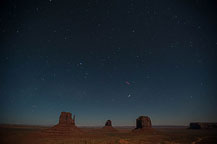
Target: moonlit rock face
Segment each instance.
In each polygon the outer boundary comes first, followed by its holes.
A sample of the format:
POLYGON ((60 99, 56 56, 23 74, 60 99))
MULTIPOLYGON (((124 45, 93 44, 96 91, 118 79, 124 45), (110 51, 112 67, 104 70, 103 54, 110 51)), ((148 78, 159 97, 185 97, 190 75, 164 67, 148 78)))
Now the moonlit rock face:
POLYGON ((75 125, 75 115, 72 120, 72 114, 68 112, 61 112, 61 114, 59 118, 59 124, 71 125, 75 125))
POLYGON ((150 128, 152 127, 151 120, 148 116, 140 116, 140 117, 136 119, 136 129, 150 128))
POLYGON ((61 114, 59 118, 59 123, 56 125, 50 128, 43 131, 42 134, 44 136, 56 136, 54 137, 59 136, 80 136, 84 134, 84 132, 78 128, 75 124, 75 115, 72 120, 72 114, 68 112, 61 112, 61 114))

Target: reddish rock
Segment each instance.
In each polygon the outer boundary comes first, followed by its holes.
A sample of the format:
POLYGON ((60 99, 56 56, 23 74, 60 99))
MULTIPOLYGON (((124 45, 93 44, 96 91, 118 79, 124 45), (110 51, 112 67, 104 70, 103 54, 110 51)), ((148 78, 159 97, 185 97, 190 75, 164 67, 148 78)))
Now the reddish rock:
POLYGON ((75 115, 72 120, 72 114, 68 112, 61 112, 61 114, 59 118, 59 123, 51 128, 47 129, 48 130, 43 131, 43 135, 48 136, 74 136, 72 135, 76 136, 84 134, 83 133, 75 124, 75 115))
POLYGON ((111 120, 107 120, 104 127, 103 126, 103 131, 110 132, 116 132, 117 130, 116 129, 112 127, 112 121, 111 120))
POLYGON ((61 114, 59 118, 59 124, 62 125, 75 125, 75 115, 73 116, 73 120, 72 118, 72 114, 68 112, 61 112, 61 114))
POLYGON ((132 130, 133 133, 137 135, 138 134, 157 134, 158 132, 156 130, 152 128, 151 119, 147 116, 141 116, 137 118, 136 121, 136 128, 132 130))
POLYGON ((137 118, 136 121, 136 129, 152 128, 150 127, 152 127, 151 120, 148 116, 141 116, 137 118))
POLYGON ((189 126, 189 129, 217 129, 217 123, 202 122, 191 122, 189 126))

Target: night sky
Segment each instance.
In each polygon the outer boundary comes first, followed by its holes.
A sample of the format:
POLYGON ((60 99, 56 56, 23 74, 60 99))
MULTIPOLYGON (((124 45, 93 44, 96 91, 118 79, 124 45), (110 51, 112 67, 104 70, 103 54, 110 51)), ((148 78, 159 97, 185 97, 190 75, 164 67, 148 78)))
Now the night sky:
POLYGON ((84 126, 104 125, 106 119, 111 119, 114 125, 135 125, 135 119, 141 115, 150 115, 153 125, 187 125, 193 121, 206 121, 213 122, 217 121, 216 111, 217 107, 217 2, 213 0, 119 0, 1 0, 0 7, 0 123, 7 123, 43 125, 52 125, 57 123, 61 111, 68 111, 77 116, 77 125, 84 126))

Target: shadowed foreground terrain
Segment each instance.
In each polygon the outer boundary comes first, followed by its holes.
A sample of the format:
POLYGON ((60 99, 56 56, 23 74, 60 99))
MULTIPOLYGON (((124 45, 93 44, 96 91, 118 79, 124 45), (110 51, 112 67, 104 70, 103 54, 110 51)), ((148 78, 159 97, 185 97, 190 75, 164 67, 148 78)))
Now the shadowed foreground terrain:
POLYGON ((150 143, 159 144, 174 144, 178 143, 189 144, 213 144, 217 143, 217 130, 213 129, 201 130, 194 130, 188 129, 184 127, 168 127, 170 128, 162 127, 156 127, 150 130, 145 130, 142 132, 132 132, 133 127, 116 127, 117 131, 113 132, 104 131, 102 128, 86 127, 80 127, 84 134, 79 136, 47 136, 43 135, 43 131, 49 127, 34 126, 14 125, 0 125, 0 143, 3 144, 62 144, 152 144, 150 143))

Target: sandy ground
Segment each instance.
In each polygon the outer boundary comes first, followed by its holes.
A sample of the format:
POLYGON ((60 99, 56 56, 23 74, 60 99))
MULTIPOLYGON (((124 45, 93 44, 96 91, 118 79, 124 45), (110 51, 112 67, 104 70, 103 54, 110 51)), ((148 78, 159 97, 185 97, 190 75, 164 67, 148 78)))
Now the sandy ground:
POLYGON ((217 130, 192 130, 184 128, 154 128, 154 129, 141 132, 132 132, 132 129, 128 128, 117 128, 118 132, 107 132, 103 131, 99 128, 80 128, 86 133, 81 136, 70 136, 65 137, 61 136, 62 137, 56 136, 45 136, 41 134, 43 130, 49 127, 31 126, 24 126, 0 125, 0 144, 153 144, 195 144, 217 144, 217 130))

